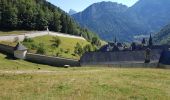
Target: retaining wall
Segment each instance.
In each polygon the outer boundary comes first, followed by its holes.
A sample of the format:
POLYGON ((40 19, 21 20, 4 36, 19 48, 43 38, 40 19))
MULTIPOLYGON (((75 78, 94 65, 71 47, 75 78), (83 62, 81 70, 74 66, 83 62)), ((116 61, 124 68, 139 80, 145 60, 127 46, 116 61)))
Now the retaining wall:
MULTIPOLYGON (((110 67, 127 68, 170 68, 170 65, 160 64, 158 63, 160 62, 155 60, 148 64, 145 64, 145 63, 141 61, 137 62, 138 61, 132 62, 133 61, 129 62, 130 61, 124 62, 126 61, 120 62, 116 62, 118 63, 112 62, 98 62, 97 64, 95 63, 90 62, 88 63, 81 63, 81 66, 88 66, 105 67, 110 67)), ((35 54, 27 53, 26 58, 26 60, 37 63, 49 65, 56 66, 61 66, 61 67, 65 65, 76 66, 80 66, 80 64, 78 60, 68 59, 56 57, 53 57, 41 55, 35 54)), ((7 53, 7 54, 14 55, 14 48, 10 46, 6 45, 0 44, 0 52, 7 53)))
POLYGON ((76 66, 80 66, 79 61, 77 60, 68 59, 56 57, 53 57, 41 55, 35 54, 27 53, 26 58, 26 60, 37 63, 49 65, 56 66, 60 66, 58 67, 62 66, 61 67, 65 65, 76 66))
MULTIPOLYGON (((27 53, 26 56, 26 60, 36 63, 49 65, 62 67, 62 66, 66 65, 75 66, 80 66, 79 62, 78 60, 68 59, 57 57, 52 57, 43 55, 35 54, 27 53)), ((13 56, 14 54, 14 48, 10 46, 6 45, 0 44, 0 52, 9 54, 13 56)))
POLYGON ((6 53, 12 55, 14 55, 14 48, 10 46, 6 45, 0 44, 0 52, 6 53))

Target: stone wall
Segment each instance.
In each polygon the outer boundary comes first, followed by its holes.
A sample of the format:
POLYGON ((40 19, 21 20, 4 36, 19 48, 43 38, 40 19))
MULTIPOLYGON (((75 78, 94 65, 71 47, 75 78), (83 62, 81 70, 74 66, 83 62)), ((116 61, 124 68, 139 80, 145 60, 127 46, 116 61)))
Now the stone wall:
POLYGON ((166 65, 170 65, 170 51, 163 51, 160 58, 160 63, 166 65))
MULTIPOLYGON (((56 57, 53 57, 41 55, 35 54, 27 53, 26 58, 26 60, 36 63, 44 64, 48 65, 57 66, 61 67, 65 65, 76 66, 80 66, 80 63, 81 63, 82 66, 92 66, 101 67, 99 66, 104 67, 110 67, 127 68, 170 68, 170 65, 162 64, 161 62, 159 65, 159 61, 155 59, 160 56, 156 54, 159 54, 159 52, 153 55, 153 60, 150 62, 152 63, 146 64, 143 62, 143 57, 141 61, 140 60, 138 57, 139 61, 121 61, 115 63, 114 61, 112 62, 88 62, 88 60, 92 58, 92 55, 90 55, 91 57, 86 58, 88 59, 87 62, 80 62, 78 60, 68 59, 56 57)), ((0 52, 6 53, 12 55, 14 55, 13 47, 12 47, 5 45, 0 44, 0 52)), ((170 57, 170 53, 169 51, 165 53, 166 57, 167 58, 161 58, 165 60, 162 61, 168 60, 169 61, 168 57, 170 57)), ((128 58, 127 56, 126 58, 128 58)), ((99 59, 101 59, 100 57, 99 59)), ((135 58, 133 59, 135 60, 135 58)), ((123 60, 125 60, 124 58, 123 60)))
POLYGON ((0 44, 0 52, 5 53, 12 55, 14 55, 14 48, 10 46, 6 45, 0 44))
POLYGON ((79 61, 77 60, 68 59, 56 57, 45 56, 43 55, 35 54, 27 53, 26 58, 26 60, 37 63, 49 65, 61 67, 66 65, 73 66, 80 66, 79 61))
MULTIPOLYGON (((26 60, 36 63, 50 65, 54 66, 61 67, 65 65, 74 66, 80 66, 79 62, 78 60, 68 59, 57 57, 52 57, 43 55, 35 54, 27 53, 26 56, 26 60)), ((14 49, 13 47, 1 44, 0 45, 0 52, 12 55, 13 57, 14 53, 14 49)))
MULTIPOLYGON (((136 63, 144 63, 145 61, 145 51, 122 51, 120 52, 93 52, 85 53, 81 58, 80 62, 82 66, 87 65, 96 65, 94 64, 98 65, 100 64, 108 65, 106 64, 112 65, 119 64, 136 63)), ((153 50, 151 53, 150 58, 151 62, 156 62, 158 63, 160 58, 161 52, 160 50, 153 50)))

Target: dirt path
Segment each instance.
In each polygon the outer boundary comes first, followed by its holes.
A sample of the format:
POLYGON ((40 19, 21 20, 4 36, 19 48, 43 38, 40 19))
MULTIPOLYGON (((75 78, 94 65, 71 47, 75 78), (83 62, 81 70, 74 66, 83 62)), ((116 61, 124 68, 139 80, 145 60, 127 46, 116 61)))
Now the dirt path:
POLYGON ((83 37, 72 35, 61 33, 57 32, 53 32, 49 31, 51 32, 45 31, 33 31, 29 32, 21 34, 17 35, 19 34, 11 34, 13 35, 9 34, 11 35, 0 36, 0 41, 11 41, 12 42, 16 40, 16 39, 20 41, 23 41, 25 37, 32 38, 40 36, 49 35, 53 36, 57 36, 71 38, 80 39, 85 40, 83 37))
POLYGON ((6 71, 0 70, 0 74, 43 74, 41 73, 46 74, 58 74, 73 73, 87 73, 100 72, 114 70, 112 69, 96 69, 98 70, 94 69, 96 70, 71 70, 67 71, 69 70, 63 71, 55 71, 41 70, 16 70, 6 71))

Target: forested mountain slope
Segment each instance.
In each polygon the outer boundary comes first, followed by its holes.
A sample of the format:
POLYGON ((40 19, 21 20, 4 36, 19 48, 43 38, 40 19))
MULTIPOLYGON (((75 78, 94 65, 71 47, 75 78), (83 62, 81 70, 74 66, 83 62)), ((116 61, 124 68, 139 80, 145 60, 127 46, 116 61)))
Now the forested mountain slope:
POLYGON ((159 32, 155 35, 154 39, 157 44, 170 44, 170 24, 167 25, 160 30, 160 32, 159 32))
POLYGON ((0 29, 1 31, 20 30, 46 30, 47 26, 49 27, 49 30, 59 32, 76 35, 81 35, 87 39, 92 41, 92 37, 96 36, 96 35, 87 29, 83 28, 82 28, 77 24, 76 24, 72 18, 59 8, 50 3, 45 0, 0 0, 1 1, 0 4, 0 29))

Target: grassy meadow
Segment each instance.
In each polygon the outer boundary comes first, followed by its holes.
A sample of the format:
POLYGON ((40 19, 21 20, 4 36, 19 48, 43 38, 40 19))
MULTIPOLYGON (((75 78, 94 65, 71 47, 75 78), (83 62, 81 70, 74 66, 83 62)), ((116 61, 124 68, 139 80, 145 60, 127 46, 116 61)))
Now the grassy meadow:
POLYGON ((9 58, 2 54, 0 54, 0 100, 170 100, 170 71, 166 69, 125 69, 102 67, 87 67, 59 68, 50 66, 35 64, 28 62, 20 60, 14 60, 9 58))

